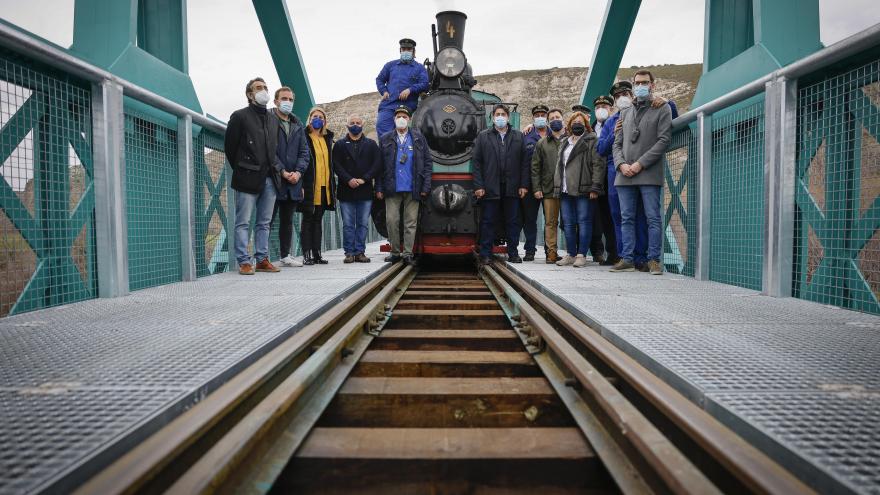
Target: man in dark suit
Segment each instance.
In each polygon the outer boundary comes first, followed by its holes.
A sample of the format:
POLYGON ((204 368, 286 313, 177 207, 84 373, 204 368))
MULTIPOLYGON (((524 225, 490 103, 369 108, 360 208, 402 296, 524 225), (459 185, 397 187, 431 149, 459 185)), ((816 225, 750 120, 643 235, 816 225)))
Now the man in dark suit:
POLYGON ((345 256, 344 263, 358 262, 363 263, 370 262, 370 258, 365 255, 365 246, 374 191, 373 181, 381 166, 381 157, 377 143, 363 135, 364 120, 361 116, 353 115, 348 117, 347 134, 335 143, 332 153, 333 167, 338 180, 337 195, 341 211, 343 224, 343 244, 345 256))
POLYGON ((519 209, 519 201, 527 194, 530 180, 530 164, 523 134, 510 126, 509 120, 510 112, 507 106, 498 103, 492 110, 493 126, 489 129, 483 130, 476 138, 473 150, 474 194, 480 202, 481 209, 480 242, 480 264, 490 263, 496 223, 503 212, 507 241, 508 261, 512 263, 523 263, 518 253, 519 235, 521 228, 519 209))

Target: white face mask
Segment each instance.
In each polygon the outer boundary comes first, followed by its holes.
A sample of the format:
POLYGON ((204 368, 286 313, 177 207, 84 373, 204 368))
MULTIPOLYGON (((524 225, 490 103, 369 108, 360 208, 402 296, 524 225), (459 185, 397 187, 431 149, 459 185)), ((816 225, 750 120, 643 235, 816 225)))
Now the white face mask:
POLYGON ((626 96, 620 96, 616 101, 616 103, 617 107, 621 110, 628 108, 632 106, 632 100, 630 97, 626 96))
POLYGON ((407 119, 403 117, 398 117, 395 121, 395 122, 397 129, 406 129, 408 126, 408 119, 407 119))
POLYGON ((600 108, 596 109, 596 117, 598 121, 603 122, 608 118, 609 114, 609 113, 608 109, 604 108, 600 108))
POLYGON ((254 94, 254 101, 260 105, 266 105, 270 100, 269 94, 267 90, 262 90, 254 94))

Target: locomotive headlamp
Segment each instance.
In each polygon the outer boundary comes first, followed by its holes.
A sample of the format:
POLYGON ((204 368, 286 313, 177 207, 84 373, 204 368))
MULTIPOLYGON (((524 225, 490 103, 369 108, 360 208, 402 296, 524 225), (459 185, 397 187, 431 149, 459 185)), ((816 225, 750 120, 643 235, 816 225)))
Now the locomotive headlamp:
POLYGON ((463 73, 466 67, 466 59, 464 54, 459 48, 449 46, 440 50, 436 57, 435 64, 440 74, 448 78, 453 78, 457 77, 463 73))

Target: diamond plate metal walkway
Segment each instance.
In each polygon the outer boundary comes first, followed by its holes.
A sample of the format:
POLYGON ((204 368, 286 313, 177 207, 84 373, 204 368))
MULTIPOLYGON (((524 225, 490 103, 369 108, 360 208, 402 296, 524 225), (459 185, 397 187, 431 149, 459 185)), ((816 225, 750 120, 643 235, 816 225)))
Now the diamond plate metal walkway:
POLYGON ((82 481, 67 475, 77 467, 102 464, 149 434, 212 391, 269 349, 316 317, 342 295, 352 291, 389 264, 382 263, 377 243, 367 246, 373 263, 342 265, 342 250, 325 253, 330 265, 283 269, 278 275, 261 273, 248 277, 230 273, 138 291, 122 298, 93 300, 0 319, 0 434, 0 493, 22 493, 46 488, 63 492, 82 481))
POLYGON ((593 263, 582 269, 547 265, 541 257, 533 263, 507 264, 545 293, 600 331, 603 335, 713 415, 823 492, 836 492, 845 487, 862 493, 880 493, 880 317, 791 298, 771 298, 747 289, 675 275, 651 276, 646 273, 613 273, 593 263))

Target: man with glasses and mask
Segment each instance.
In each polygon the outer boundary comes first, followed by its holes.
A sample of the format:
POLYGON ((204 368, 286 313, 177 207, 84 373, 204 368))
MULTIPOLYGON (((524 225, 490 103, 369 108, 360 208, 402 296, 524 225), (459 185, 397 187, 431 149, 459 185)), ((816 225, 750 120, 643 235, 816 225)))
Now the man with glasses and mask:
POLYGON ((400 58, 389 62, 385 64, 376 79, 377 90, 381 96, 376 123, 377 136, 380 137, 395 128, 394 116, 398 106, 403 105, 407 106, 412 114, 416 110, 419 94, 427 90, 429 85, 429 81, 427 71, 423 65, 415 61, 415 50, 416 42, 411 39, 406 38, 399 40, 400 50, 400 58))
POLYGON ((613 148, 614 161, 617 173, 615 181, 621 212, 622 249, 620 261, 612 267, 611 272, 634 271, 633 254, 635 239, 635 222, 637 198, 642 197, 648 224, 648 267, 651 275, 663 275, 660 260, 662 253, 661 193, 663 182, 663 157, 671 138, 672 111, 668 105, 653 106, 654 75, 648 70, 639 70, 634 75, 632 84, 635 100, 631 107, 621 110, 619 119, 622 124, 616 126, 613 148))
POLYGON ((270 100, 267 84, 259 77, 247 82, 245 94, 248 100, 248 106, 234 112, 228 121, 224 142, 225 155, 232 169, 231 185, 235 192, 235 212, 234 251, 241 275, 252 275, 256 272, 280 272, 268 259, 269 232, 276 200, 277 188, 281 188, 282 173, 287 177, 291 176, 284 168, 276 153, 280 125, 278 117, 266 107, 270 100), (254 238, 254 265, 248 250, 250 231, 250 220, 256 208, 256 224, 254 238))
MULTIPOLYGON (((538 213, 541 206, 541 200, 535 197, 531 187, 533 181, 529 181, 530 189, 520 203, 520 212, 525 240, 523 261, 529 262, 535 259, 537 233, 537 225, 538 213)), ((537 144, 540 140, 550 134, 548 123, 549 106, 539 104, 532 108, 533 124, 528 132, 524 134, 524 138, 526 149, 526 159, 531 163, 537 144)), ((545 242, 545 256, 547 253, 547 248, 545 242)))

